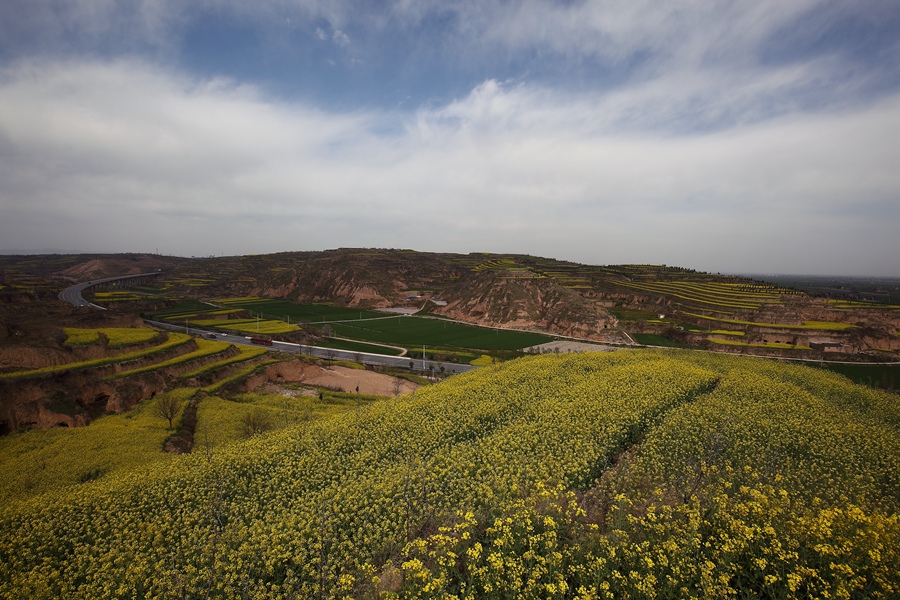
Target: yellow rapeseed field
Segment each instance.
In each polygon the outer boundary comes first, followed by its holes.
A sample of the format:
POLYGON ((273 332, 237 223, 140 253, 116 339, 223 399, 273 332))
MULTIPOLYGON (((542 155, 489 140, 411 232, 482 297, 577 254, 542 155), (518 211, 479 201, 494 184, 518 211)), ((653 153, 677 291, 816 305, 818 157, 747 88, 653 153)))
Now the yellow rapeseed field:
POLYGON ((205 319, 190 320, 191 325, 201 327, 212 327, 245 333, 254 334, 279 334, 288 333, 301 330, 299 326, 278 320, 235 319, 229 320, 205 319))
MULTIPOLYGON (((207 451, 126 471, 0 506, 0 597, 9 598, 821 598, 896 598, 900 593, 900 434, 900 403, 896 396, 857 386, 831 373, 748 358, 676 351, 644 351, 529 357, 460 375, 400 398, 375 402, 332 418, 297 423, 244 441, 210 446, 207 451)), ((228 406, 217 400, 205 408, 225 427, 228 406)), ((87 468, 71 456, 73 473, 87 468)), ((266 409, 278 416, 278 403, 266 409)))
POLYGON ((65 344, 70 346, 90 344, 98 341, 101 333, 106 336, 110 347, 121 347, 150 341, 159 334, 158 330, 147 328, 97 328, 93 329, 65 328, 66 337, 65 344))
MULTIPOLYGON (((162 452, 162 443, 171 433, 165 420, 154 414, 154 406, 163 398, 161 393, 125 414, 103 416, 86 427, 23 431, 0 439, 0 479, 3 483, 0 493, 0 504, 25 499, 44 493, 91 482, 98 478, 116 477, 125 472, 155 461, 168 459, 172 457, 162 452)), ((188 388, 179 388, 166 393, 179 399, 183 407, 196 390, 188 388)))

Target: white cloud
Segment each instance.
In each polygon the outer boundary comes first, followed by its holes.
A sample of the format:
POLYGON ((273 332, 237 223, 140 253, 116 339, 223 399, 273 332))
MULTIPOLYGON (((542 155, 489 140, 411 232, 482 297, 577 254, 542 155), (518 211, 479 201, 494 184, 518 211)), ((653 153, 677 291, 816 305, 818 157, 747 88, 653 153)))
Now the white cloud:
POLYGON ((339 114, 297 104, 272 103, 254 89, 225 80, 198 81, 133 62, 21 63, 4 71, 0 80, 0 235, 7 247, 69 247, 108 251, 149 250, 200 255, 350 246, 379 246, 458 251, 495 250, 526 252, 595 263, 660 262, 710 270, 897 273, 900 176, 893 163, 900 137, 900 96, 860 109, 782 118, 699 134, 640 131, 621 126, 644 97, 659 98, 661 93, 639 89, 619 97, 569 96, 525 84, 485 81, 458 101, 411 115, 371 112, 339 114))
POLYGON ((332 38, 335 43, 336 44, 341 47, 348 47, 351 43, 349 36, 344 32, 339 29, 334 31, 332 38))

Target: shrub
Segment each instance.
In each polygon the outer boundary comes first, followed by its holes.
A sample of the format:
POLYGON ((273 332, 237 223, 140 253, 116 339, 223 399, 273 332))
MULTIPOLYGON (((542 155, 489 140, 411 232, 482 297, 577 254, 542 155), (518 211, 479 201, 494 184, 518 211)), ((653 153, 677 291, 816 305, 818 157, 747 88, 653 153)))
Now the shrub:
POLYGON ((241 421, 241 429, 243 436, 247 438, 267 432, 273 428, 273 422, 271 416, 268 411, 260 407, 257 407, 245 414, 241 421))

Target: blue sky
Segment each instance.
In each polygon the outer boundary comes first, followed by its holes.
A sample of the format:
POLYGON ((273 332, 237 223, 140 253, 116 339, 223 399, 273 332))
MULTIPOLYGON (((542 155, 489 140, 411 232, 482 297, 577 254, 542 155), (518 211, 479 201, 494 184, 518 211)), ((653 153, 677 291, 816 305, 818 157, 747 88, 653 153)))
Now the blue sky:
POLYGON ((343 1, 7 0, 0 26, 0 248, 152 252, 196 256, 350 247, 402 247, 427 251, 527 253, 594 264, 661 263, 722 272, 900 275, 900 4, 894 1, 558 1, 343 1))

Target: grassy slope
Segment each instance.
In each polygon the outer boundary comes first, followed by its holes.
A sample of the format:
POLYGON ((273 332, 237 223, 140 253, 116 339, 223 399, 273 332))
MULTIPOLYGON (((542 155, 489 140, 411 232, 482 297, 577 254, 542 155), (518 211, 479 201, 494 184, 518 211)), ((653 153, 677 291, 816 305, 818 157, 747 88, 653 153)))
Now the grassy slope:
POLYGON ((509 350, 518 349, 550 341, 553 337, 541 334, 489 329, 442 320, 411 316, 367 321, 342 323, 333 325, 333 331, 340 336, 367 341, 387 343, 413 348, 420 347, 424 344, 430 347, 465 349, 496 350, 509 350))
MULTIPOLYGON (((164 419, 154 415, 153 407, 163 396, 146 401, 127 413, 102 417, 87 427, 24 431, 0 438, 0 480, 4 481, 0 494, 0 502, 29 498, 37 494, 62 489, 88 479, 94 479, 141 467, 148 463, 172 458, 161 451, 163 443, 171 433, 164 419)), ((184 388, 166 392, 179 397, 184 405, 195 390, 184 388)))
POLYGON ((531 357, 460 376, 400 399, 376 403, 334 419, 291 427, 270 435, 103 481, 0 510, 0 595, 11 597, 117 597, 124 593, 226 597, 353 596, 398 593, 405 597, 434 597, 442 592, 479 597, 601 597, 620 598, 832 595, 890 597, 898 593, 900 466, 900 407, 896 397, 860 387, 830 373, 748 359, 667 351, 622 352, 610 354, 531 357))
POLYGON ((334 338, 325 338, 327 339, 318 340, 315 345, 322 347, 331 348, 356 352, 363 352, 396 356, 401 354, 404 350, 389 346, 372 344, 350 340, 334 338))
MULTIPOLYGON (((277 394, 255 393, 245 393, 229 399, 213 396, 204 399, 198 410, 198 424, 195 440, 198 452, 206 453, 226 445, 243 441, 246 437, 243 424, 244 417, 254 411, 262 412, 270 429, 279 429, 289 426, 307 424, 312 421, 337 415, 348 410, 355 410, 357 406, 357 395, 345 398, 330 392, 321 399, 317 396, 304 395, 293 397, 277 394)), ((368 396, 359 396, 361 405, 367 405, 380 397, 368 396)))

